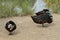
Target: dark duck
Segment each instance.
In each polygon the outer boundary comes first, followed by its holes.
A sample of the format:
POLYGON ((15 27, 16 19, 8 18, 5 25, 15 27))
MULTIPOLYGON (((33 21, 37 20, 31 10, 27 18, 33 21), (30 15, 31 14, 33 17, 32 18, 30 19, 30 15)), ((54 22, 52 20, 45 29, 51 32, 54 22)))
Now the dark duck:
POLYGON ((12 33, 16 28, 16 24, 12 21, 11 20, 7 22, 5 26, 5 28, 8 32, 9 30, 9 35, 12 35, 12 33))
POLYGON ((51 16, 48 9, 43 9, 43 11, 37 12, 35 16, 31 16, 32 20, 36 23, 38 24, 42 24, 43 28, 44 27, 44 23, 49 23, 49 24, 53 22, 52 14, 51 16))

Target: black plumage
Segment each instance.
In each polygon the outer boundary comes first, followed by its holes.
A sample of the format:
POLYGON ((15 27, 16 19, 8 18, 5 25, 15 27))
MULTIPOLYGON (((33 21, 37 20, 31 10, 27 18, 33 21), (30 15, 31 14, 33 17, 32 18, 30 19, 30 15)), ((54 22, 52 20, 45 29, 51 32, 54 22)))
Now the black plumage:
POLYGON ((7 22, 5 26, 5 28, 8 32, 9 30, 9 34, 13 34, 12 33, 16 28, 16 24, 12 21, 11 20, 7 22))
POLYGON ((31 16, 32 20, 36 23, 38 24, 42 24, 43 25, 41 26, 45 26, 43 24, 45 23, 52 23, 53 22, 52 17, 51 17, 47 15, 41 15, 37 16, 31 16))
POLYGON ((37 16, 42 15, 48 15, 53 16, 48 12, 51 12, 47 9, 43 9, 43 10, 36 13, 35 13, 37 16))
POLYGON ((45 12, 50 10, 48 9, 43 9, 44 12, 45 10, 45 12))
POLYGON ((36 16, 43 15, 44 15, 44 12, 42 11, 40 11, 34 14, 38 15, 36 16))

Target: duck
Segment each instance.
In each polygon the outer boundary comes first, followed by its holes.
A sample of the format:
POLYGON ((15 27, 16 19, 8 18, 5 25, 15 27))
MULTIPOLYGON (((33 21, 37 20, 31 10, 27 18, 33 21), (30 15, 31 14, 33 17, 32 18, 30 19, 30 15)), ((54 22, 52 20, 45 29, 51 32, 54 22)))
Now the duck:
POLYGON ((12 35, 12 33, 16 28, 16 26, 15 21, 14 23, 11 19, 10 21, 6 22, 5 28, 9 33, 9 35, 12 35))
POLYGON ((34 15, 36 16, 31 16, 32 19, 34 23, 38 24, 42 24, 42 27, 44 27, 44 23, 49 23, 49 24, 53 22, 53 20, 50 16, 46 15, 38 15, 40 16, 34 15))

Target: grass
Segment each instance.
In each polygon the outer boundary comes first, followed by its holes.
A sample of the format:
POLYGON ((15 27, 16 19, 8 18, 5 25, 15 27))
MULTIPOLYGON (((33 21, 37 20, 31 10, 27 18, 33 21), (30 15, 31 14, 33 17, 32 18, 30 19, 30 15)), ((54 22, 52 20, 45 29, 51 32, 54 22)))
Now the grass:
POLYGON ((60 11, 60 0, 44 0, 42 1, 46 2, 46 7, 53 10, 54 13, 59 13, 60 11))
MULTIPOLYGON (((34 12, 32 9, 31 3, 27 2, 29 1, 27 0, 20 2, 22 0, 15 1, 17 0, 12 0, 14 1, 10 0, 6 1, 8 0, 4 1, 3 1, 0 0, 0 18, 10 17, 17 16, 23 16, 32 15, 34 12), (20 7, 22 10, 22 12, 18 13, 15 11, 14 12, 14 8, 17 6, 20 7), (3 6, 2 3, 2 1, 3 2, 3 6)), ((34 4, 33 2, 32 4, 34 4)))

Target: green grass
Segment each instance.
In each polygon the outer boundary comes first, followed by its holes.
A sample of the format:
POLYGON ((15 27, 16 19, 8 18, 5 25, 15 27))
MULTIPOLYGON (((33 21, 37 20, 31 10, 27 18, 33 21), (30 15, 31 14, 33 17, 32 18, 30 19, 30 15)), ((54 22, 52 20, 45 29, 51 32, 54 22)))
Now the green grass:
POLYGON ((46 7, 53 10, 54 13, 59 13, 60 11, 60 0, 44 0, 42 1, 46 2, 46 7))
POLYGON ((34 13, 34 9, 33 11, 32 8, 34 5, 35 0, 34 1, 30 0, 31 1, 27 0, 22 0, 24 1, 20 0, 3 0, 5 1, 1 0, 0 1, 0 16, 1 18, 6 17, 19 16, 23 16, 32 15, 34 13), (22 12, 18 13, 15 11, 14 12, 14 8, 17 6, 20 7, 22 10, 22 12), (2 5, 2 3, 3 3, 3 4, 2 5), (33 4, 33 5, 32 6, 32 4, 33 4))

